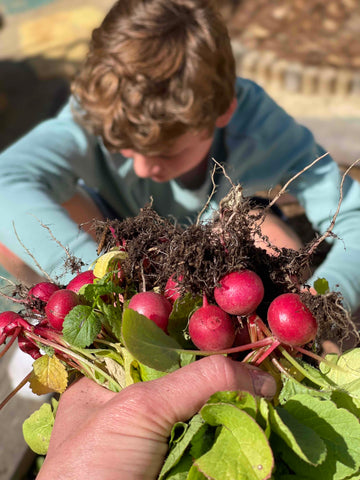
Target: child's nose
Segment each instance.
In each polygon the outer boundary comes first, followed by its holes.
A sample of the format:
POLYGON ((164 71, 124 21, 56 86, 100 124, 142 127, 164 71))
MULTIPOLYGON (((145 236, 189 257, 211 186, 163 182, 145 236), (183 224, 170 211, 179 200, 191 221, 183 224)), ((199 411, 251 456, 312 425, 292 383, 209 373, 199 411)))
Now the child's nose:
POLYGON ((136 175, 142 178, 148 178, 159 173, 161 169, 161 167, 154 157, 150 157, 139 154, 133 154, 133 164, 136 175))

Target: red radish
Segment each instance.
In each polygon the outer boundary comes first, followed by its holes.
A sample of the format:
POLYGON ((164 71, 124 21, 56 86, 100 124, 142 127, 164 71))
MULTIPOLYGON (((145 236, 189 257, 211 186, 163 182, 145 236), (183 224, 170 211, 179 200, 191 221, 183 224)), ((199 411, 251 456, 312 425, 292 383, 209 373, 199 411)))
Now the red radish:
POLYGON ((0 314, 0 345, 3 344, 7 337, 12 335, 15 331, 19 327, 26 330, 31 330, 32 326, 22 317, 17 313, 13 311, 5 311, 0 314))
POLYGON ((34 359, 40 358, 42 356, 40 352, 39 347, 23 335, 21 333, 18 337, 18 345, 19 347, 23 352, 28 354, 34 359))
MULTIPOLYGON (((172 275, 168 280, 165 286, 164 295, 167 299, 173 303, 179 298, 180 298, 180 294, 178 282, 173 279, 172 275)), ((183 277, 180 274, 179 279, 179 281, 181 281, 183 277)))
POLYGON ((76 305, 80 304, 80 300, 77 294, 71 290, 66 289, 62 289, 53 293, 45 307, 45 312, 48 320, 51 326, 55 329, 61 331, 63 323, 65 317, 76 305))
POLYGON ((95 277, 93 273, 93 270, 88 270, 80 273, 71 280, 67 286, 66 289, 70 290, 76 293, 78 293, 82 286, 93 283, 95 277))
POLYGON ((204 296, 203 306, 195 311, 190 318, 189 323, 189 334, 191 339, 195 346, 201 350, 217 351, 229 348, 233 345, 235 339, 236 333, 235 327, 232 319, 229 315, 216 305, 209 305, 205 297, 204 296))
POLYGON ((32 287, 29 291, 28 294, 28 298, 38 299, 42 301, 47 302, 51 296, 54 292, 60 289, 61 288, 57 285, 53 283, 49 282, 40 282, 32 287))
POLYGON ((166 332, 168 323, 169 316, 172 310, 171 302, 162 295, 155 292, 150 291, 146 292, 142 292, 134 295, 131 299, 128 305, 129 308, 134 310, 150 319, 159 327, 166 332))
POLYGON ((285 293, 275 298, 271 303, 268 310, 267 316, 269 327, 276 338, 282 343, 292 346, 301 346, 315 339, 317 332, 317 321, 311 312, 302 302, 299 295, 295 293, 285 293))
POLYGON ((254 272, 250 270, 243 270, 226 274, 220 281, 220 286, 214 288, 214 294, 215 300, 221 309, 230 314, 242 316, 247 315, 255 311, 258 306, 261 302, 264 296, 264 287, 261 278, 254 272))

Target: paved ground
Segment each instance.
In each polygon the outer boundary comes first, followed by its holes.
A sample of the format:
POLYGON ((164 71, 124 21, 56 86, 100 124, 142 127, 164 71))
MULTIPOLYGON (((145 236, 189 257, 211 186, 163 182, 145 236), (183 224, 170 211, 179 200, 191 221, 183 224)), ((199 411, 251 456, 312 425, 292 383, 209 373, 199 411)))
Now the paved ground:
MULTIPOLYGON (((4 26, 0 33, 0 151, 42 119, 53 115, 68 94, 68 81, 75 71, 84 54, 91 29, 98 23, 114 0, 19 0, 3 0, 0 9, 4 14, 4 26)), ((349 165, 360 157, 360 98, 340 95, 328 96, 293 94, 270 85, 264 85, 275 99, 291 114, 299 121, 312 129, 317 139, 333 156, 340 165, 349 165)), ((0 480, 25 480, 25 477, 18 468, 20 464, 26 470, 30 458, 22 439, 21 428, 22 420, 40 404, 36 396, 33 400, 25 400, 19 397, 13 400, 0 414, 2 429, 0 448, 0 480)), ((10 389, 7 373, 8 356, 0 363, 0 402, 10 389)), ((302 210, 291 204, 293 214, 301 216, 302 210)), ((8 308, 4 301, 0 302, 0 310, 8 308)), ((355 169, 353 173, 358 179, 359 170, 355 169)))

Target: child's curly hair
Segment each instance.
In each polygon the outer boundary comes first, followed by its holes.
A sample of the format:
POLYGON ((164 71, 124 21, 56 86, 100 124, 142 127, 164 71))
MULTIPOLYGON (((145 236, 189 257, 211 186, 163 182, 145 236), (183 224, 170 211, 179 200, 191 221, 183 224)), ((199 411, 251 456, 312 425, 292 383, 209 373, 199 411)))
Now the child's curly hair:
POLYGON ((129 148, 145 154, 157 153, 187 131, 198 132, 206 130, 212 133, 215 127, 216 119, 228 109, 234 96, 235 75, 235 64, 228 32, 213 0, 118 0, 98 28, 93 31, 89 52, 83 67, 74 81, 72 91, 81 108, 80 121, 94 133, 101 136, 107 148, 113 151, 129 148))

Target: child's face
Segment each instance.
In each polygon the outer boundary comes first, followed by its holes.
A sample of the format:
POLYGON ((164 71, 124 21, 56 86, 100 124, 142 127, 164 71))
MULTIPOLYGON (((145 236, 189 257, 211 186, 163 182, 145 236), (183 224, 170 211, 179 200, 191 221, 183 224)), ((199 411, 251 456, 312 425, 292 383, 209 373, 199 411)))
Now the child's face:
POLYGON ((149 178, 157 182, 165 182, 174 179, 181 179, 182 176, 189 173, 194 169, 194 175, 197 174, 195 169, 207 160, 207 155, 210 149, 213 139, 208 132, 196 133, 187 133, 177 139, 173 145, 168 149, 160 154, 152 156, 144 155, 130 149, 124 149, 120 151, 124 156, 133 158, 133 164, 136 175, 142 178, 149 178))

